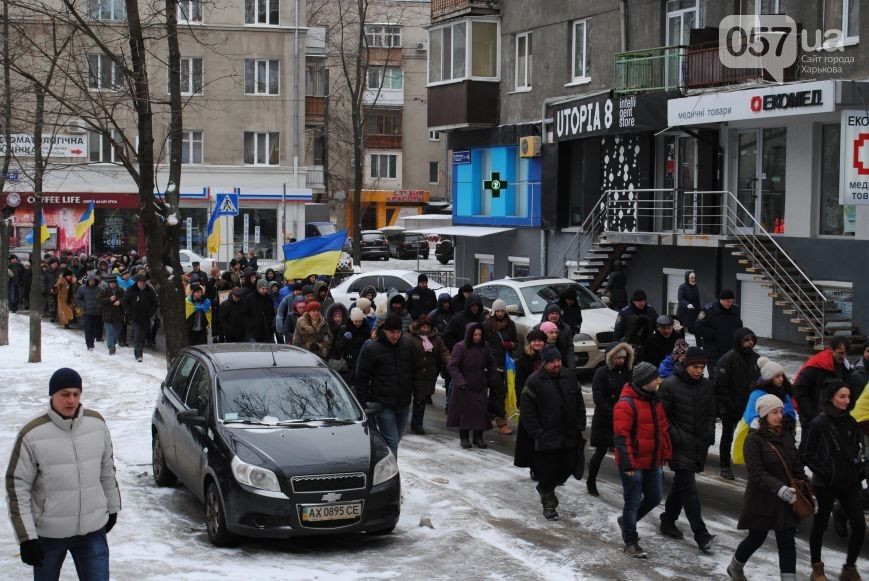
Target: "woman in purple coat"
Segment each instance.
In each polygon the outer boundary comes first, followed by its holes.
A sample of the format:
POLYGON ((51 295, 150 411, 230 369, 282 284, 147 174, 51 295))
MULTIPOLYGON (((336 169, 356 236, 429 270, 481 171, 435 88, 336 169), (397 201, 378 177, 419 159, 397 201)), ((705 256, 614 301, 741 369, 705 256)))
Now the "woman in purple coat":
POLYGON ((465 339, 454 346, 448 366, 448 370, 452 378, 452 387, 447 420, 447 427, 458 427, 460 431, 460 443, 463 448, 470 448, 469 431, 473 432, 473 444, 479 448, 488 448, 482 437, 482 432, 490 428, 491 424, 488 418, 488 389, 499 381, 496 363, 485 343, 483 327, 478 323, 468 323, 465 329, 465 339))

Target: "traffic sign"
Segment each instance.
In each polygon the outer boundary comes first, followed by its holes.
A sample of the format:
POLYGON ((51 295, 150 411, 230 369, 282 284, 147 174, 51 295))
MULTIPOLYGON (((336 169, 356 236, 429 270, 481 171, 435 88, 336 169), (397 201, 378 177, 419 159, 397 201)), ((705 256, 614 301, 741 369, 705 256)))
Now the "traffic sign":
POLYGON ((238 193, 220 193, 216 195, 217 216, 237 216, 239 213, 239 197, 238 193))

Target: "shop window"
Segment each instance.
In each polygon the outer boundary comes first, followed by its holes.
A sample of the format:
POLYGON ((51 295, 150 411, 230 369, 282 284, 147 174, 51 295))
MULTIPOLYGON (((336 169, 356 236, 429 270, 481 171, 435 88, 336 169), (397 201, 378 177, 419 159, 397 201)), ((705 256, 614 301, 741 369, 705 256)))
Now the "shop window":
POLYGON ((276 257, 276 245, 278 238, 278 210, 273 208, 251 209, 242 207, 239 214, 233 218, 233 235, 234 251, 241 250, 246 253, 253 249, 259 258, 272 259, 276 257))
POLYGON ((859 0, 824 0, 823 5, 824 27, 826 30, 837 29, 842 31, 842 35, 846 42, 856 42, 859 38, 859 0))
POLYGON ((191 58, 185 57, 180 59, 180 86, 181 94, 186 96, 202 94, 203 80, 203 58, 191 58))
POLYGON ((589 31, 590 19, 574 21, 572 29, 572 82, 583 82, 589 80, 591 76, 591 66, 589 52, 589 31))
MULTIPOLYGON (((520 257, 509 257, 510 268, 511 272, 511 278, 526 277, 530 275, 530 261, 528 258, 520 257)), ((517 296, 513 303, 507 302, 506 298, 502 296, 501 298, 508 304, 520 304, 517 296)))
POLYGON ((103 54, 87 54, 88 70, 88 88, 91 90, 116 90, 121 88, 123 81, 123 73, 120 64, 122 57, 118 55, 111 56, 103 54))
POLYGON ((94 224, 91 230, 91 252, 95 254, 126 252, 132 249, 138 249, 138 213, 136 209, 104 209, 97 207, 94 211, 94 224))
POLYGON ((365 27, 365 34, 366 42, 369 48, 400 48, 402 43, 401 34, 401 26, 384 24, 367 24, 365 27))
POLYGON ((279 147, 279 133, 263 133, 244 132, 244 163, 250 165, 278 165, 280 160, 279 147))
POLYGON ((203 0, 180 0, 178 3, 178 19, 179 23, 203 23, 203 0))
POLYGON ((403 72, 401 68, 393 67, 371 66, 367 71, 367 88, 371 90, 379 90, 386 91, 403 89, 403 72))
POLYGON ((207 229, 208 221, 210 216, 207 208, 181 208, 180 213, 180 236, 179 245, 181 249, 187 249, 201 256, 207 256, 207 229))
POLYGON ((370 154, 370 177, 374 179, 380 178, 383 179, 397 179, 397 154, 370 154))
POLYGON ((126 4, 125 0, 88 0, 87 5, 87 12, 89 17, 95 20, 112 21, 120 21, 126 19, 126 4))
POLYGON ((280 4, 279 0, 245 0, 245 24, 255 24, 278 25, 279 21, 280 4))
POLYGON ((491 255, 475 255, 477 262, 477 283, 480 284, 491 281, 495 279, 494 268, 494 257, 491 255))
POLYGON ((429 161, 429 184, 439 184, 439 161, 429 161))
POLYGON ((244 63, 245 73, 245 94, 260 95, 279 95, 280 60, 272 60, 245 59, 244 63))
POLYGON ((820 153, 821 151, 819 231, 819 235, 839 235, 854 236, 855 230, 856 207, 852 205, 841 206, 839 197, 840 181, 840 138, 841 132, 839 124, 822 125, 820 153))

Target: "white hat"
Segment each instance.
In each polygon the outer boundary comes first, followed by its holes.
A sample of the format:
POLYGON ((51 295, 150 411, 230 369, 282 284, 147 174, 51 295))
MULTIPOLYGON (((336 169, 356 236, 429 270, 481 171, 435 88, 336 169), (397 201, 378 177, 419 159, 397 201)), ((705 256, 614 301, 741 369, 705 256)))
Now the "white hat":
POLYGON ((349 317, 351 321, 360 321, 364 320, 364 313, 358 307, 354 307, 350 312, 349 317))
POLYGON ((356 304, 356 308, 360 308, 359 309, 364 311, 364 309, 369 308, 371 305, 371 301, 365 297, 361 297, 357 299, 356 304))
POLYGON ((491 308, 492 312, 501 311, 506 311, 506 304, 503 300, 499 299, 496 299, 492 304, 491 308))
POLYGON ((756 402, 756 411, 760 417, 764 417, 772 411, 778 408, 783 408, 783 401, 778 397, 772 394, 768 394, 760 397, 756 402))
POLYGON ((784 372, 783 368, 780 364, 770 361, 763 365, 760 370, 761 372, 761 377, 763 381, 768 381, 772 379, 777 375, 784 372))

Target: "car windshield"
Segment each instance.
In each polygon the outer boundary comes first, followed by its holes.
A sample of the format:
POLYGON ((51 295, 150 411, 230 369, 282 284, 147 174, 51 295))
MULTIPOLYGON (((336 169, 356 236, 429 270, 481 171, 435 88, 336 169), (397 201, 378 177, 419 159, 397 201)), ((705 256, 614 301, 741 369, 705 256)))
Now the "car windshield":
POLYGON ((219 418, 226 422, 247 420, 258 423, 269 417, 267 424, 297 420, 333 419, 355 421, 362 419, 362 412, 346 386, 327 369, 319 368, 269 368, 224 371, 218 377, 217 401, 219 418))
POLYGON ((384 240, 385 238, 383 234, 369 234, 363 233, 362 240, 367 242, 378 241, 384 240))
POLYGON ((337 232, 336 228, 333 224, 329 223, 320 223, 315 225, 316 227, 320 234, 320 235, 324 236, 334 234, 337 232))
POLYGON ((588 309, 607 308, 603 302, 584 287, 578 284, 565 282, 565 283, 544 284, 520 288, 526 303, 531 313, 538 314, 543 313, 547 305, 557 302, 559 297, 567 288, 571 287, 576 289, 578 303, 581 309, 588 309))
MULTIPOLYGON (((414 272, 406 274, 403 278, 409 283, 411 288, 415 287, 418 283, 418 278, 419 274, 414 272)), ((434 291, 444 288, 443 285, 429 275, 428 288, 434 291)))

